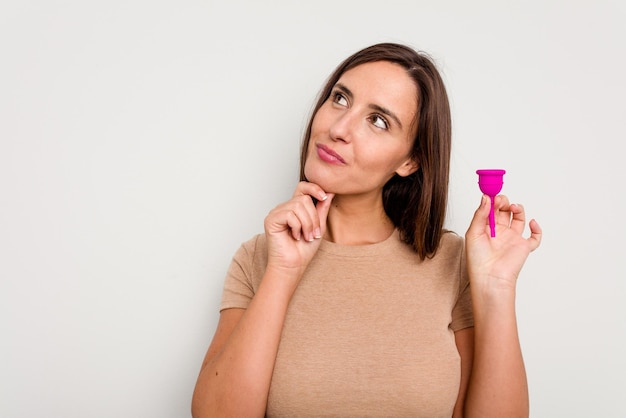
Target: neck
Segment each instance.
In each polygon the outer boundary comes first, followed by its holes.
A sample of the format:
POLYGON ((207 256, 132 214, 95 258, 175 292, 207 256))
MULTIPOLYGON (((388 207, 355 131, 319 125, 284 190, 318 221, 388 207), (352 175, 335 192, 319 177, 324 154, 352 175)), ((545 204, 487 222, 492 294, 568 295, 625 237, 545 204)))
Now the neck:
POLYGON ((359 196, 342 196, 334 196, 327 220, 327 227, 325 239, 332 242, 345 245, 361 245, 372 244, 384 241, 393 233, 395 227, 384 211, 381 194, 375 197, 359 196))

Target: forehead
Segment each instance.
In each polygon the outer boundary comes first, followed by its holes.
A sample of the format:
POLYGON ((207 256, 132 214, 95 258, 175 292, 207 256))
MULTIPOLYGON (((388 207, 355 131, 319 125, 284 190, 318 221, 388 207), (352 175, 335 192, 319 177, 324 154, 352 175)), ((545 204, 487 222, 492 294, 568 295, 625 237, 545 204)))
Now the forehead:
POLYGON ((369 104, 375 104, 390 109, 404 121, 412 121, 417 111, 417 89, 413 80, 401 65, 386 61, 378 61, 359 65, 343 73, 337 82, 346 86, 354 95, 355 101, 365 101, 369 104))

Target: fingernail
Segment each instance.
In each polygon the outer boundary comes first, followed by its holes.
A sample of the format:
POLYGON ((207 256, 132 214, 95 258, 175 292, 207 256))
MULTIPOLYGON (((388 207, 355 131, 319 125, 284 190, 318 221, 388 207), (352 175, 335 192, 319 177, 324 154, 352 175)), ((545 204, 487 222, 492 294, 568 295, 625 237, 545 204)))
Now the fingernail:
POLYGON ((321 201, 325 201, 328 197, 326 194, 322 194, 324 195, 320 198, 321 201))
POLYGON ((319 227, 314 230, 314 235, 316 239, 320 239, 321 237, 321 230, 319 227))

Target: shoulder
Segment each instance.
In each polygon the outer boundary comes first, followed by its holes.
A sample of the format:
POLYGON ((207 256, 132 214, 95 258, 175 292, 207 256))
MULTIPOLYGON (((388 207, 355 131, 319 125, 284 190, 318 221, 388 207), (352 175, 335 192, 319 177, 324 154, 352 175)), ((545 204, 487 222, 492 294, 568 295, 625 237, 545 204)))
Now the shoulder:
POLYGON ((453 256, 462 256, 464 252, 464 238, 453 231, 445 230, 441 238, 438 250, 436 255, 443 255, 448 257, 453 256))
POLYGON ((253 236, 241 244, 234 257, 235 261, 259 267, 264 267, 267 262, 267 244, 265 235, 261 233, 253 236))
POLYGON ((250 238, 241 244, 241 249, 243 249, 249 253, 253 253, 257 251, 261 251, 266 250, 267 246, 266 245, 266 239, 264 234, 260 233, 254 235, 250 238))
MULTIPOLYGON (((264 234, 257 234, 240 244, 233 256, 227 273, 225 289, 236 288, 233 292, 239 295, 242 293, 242 289, 249 289, 251 292, 249 297, 255 293, 263 276, 267 263, 267 248, 264 234)), ((243 307, 248 305, 238 305, 235 307, 243 307)))

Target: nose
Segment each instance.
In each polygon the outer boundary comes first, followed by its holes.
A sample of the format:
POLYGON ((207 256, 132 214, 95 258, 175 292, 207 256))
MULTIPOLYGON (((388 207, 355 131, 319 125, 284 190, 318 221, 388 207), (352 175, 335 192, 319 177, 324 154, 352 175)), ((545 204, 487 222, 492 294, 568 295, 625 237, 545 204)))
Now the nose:
POLYGON ((355 120, 353 113, 349 111, 345 111, 338 115, 336 117, 331 124, 329 131, 330 136, 333 141, 351 142, 355 127, 355 120))

